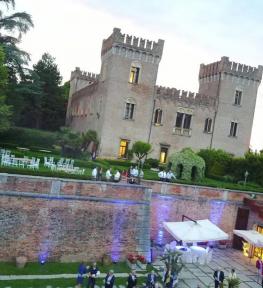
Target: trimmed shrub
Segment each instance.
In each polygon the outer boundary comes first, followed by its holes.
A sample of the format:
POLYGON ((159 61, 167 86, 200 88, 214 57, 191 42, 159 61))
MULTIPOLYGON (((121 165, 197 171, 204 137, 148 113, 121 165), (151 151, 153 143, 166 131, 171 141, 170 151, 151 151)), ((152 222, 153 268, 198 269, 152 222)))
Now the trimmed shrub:
POLYGON ((34 129, 25 128, 19 127, 12 127, 7 131, 0 134, 0 144, 5 144, 6 147, 10 146, 10 149, 12 144, 13 148, 18 146, 39 149, 49 149, 47 150, 53 149, 53 144, 54 146, 57 140, 57 133, 34 129))
POLYGON ((153 158, 149 158, 145 160, 144 166, 145 168, 145 164, 148 164, 150 168, 158 168, 159 164, 159 160, 153 158))

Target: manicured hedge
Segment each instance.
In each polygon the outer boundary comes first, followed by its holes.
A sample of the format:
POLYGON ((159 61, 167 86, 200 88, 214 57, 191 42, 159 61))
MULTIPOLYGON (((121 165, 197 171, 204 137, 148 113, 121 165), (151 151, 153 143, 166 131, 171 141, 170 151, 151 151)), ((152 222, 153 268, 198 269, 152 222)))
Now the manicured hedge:
POLYGON ((0 134, 0 145, 4 146, 8 148, 13 148, 18 146, 36 149, 45 149, 52 150, 54 145, 55 145, 57 138, 57 133, 34 129, 25 128, 19 127, 12 127, 7 131, 0 134))

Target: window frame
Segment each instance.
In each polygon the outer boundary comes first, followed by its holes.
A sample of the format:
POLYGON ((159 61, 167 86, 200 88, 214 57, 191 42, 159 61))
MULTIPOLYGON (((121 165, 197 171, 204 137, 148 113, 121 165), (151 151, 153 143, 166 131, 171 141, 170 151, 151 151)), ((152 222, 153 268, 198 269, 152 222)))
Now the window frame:
POLYGON ((132 64, 130 69, 129 78, 129 83, 132 84, 138 84, 139 82, 139 80, 141 69, 142 68, 137 65, 132 64))
POLYGON ((135 110, 135 106, 136 104, 130 101, 126 101, 125 103, 124 112, 124 120, 134 120, 135 110))
POLYGON ((231 137, 236 138, 237 136, 238 128, 238 124, 240 124, 236 121, 232 121, 230 122, 230 126, 229 137, 231 137))
POLYGON ((155 126, 159 126, 162 125, 162 120, 163 112, 161 108, 157 108, 155 111, 154 115, 154 119, 153 123, 155 126))
POLYGON ((234 99, 234 103, 233 105, 237 106, 241 106, 242 101, 243 91, 240 89, 235 89, 234 99))
POLYGON ((129 146, 130 140, 126 139, 122 139, 124 138, 120 139, 119 144, 118 154, 118 158, 125 159, 127 159, 127 157, 129 146), (123 155, 121 152, 124 148, 125 152, 123 155), (121 144, 123 143, 121 142, 125 142, 126 145, 125 146, 121 144))
POLYGON ((213 121, 212 118, 209 117, 205 119, 204 132, 205 133, 212 133, 212 125, 213 121))

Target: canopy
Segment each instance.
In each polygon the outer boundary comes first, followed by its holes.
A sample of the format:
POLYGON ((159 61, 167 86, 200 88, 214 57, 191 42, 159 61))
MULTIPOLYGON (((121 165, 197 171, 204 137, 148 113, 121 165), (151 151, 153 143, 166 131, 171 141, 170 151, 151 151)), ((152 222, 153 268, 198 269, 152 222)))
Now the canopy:
POLYGON ((199 220, 195 222, 191 221, 177 222, 163 222, 164 228, 177 240, 182 241, 186 243, 193 242, 204 242, 209 241, 226 240, 228 239, 228 235, 209 220, 205 219, 206 220, 199 220))
POLYGON ((263 247, 263 235, 258 232, 254 230, 233 230, 234 234, 241 237, 246 241, 257 247, 263 247))

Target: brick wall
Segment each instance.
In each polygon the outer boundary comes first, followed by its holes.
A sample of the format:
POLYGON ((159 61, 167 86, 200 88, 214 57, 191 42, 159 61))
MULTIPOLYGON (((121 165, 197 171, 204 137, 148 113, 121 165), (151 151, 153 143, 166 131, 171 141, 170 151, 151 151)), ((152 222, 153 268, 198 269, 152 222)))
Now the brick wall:
POLYGON ((34 262, 39 256, 44 257, 48 255, 49 259, 66 261, 89 260, 99 260, 103 254, 108 254, 115 260, 124 259, 127 254, 138 252, 148 257, 150 241, 149 228, 150 211, 149 204, 151 192, 148 188, 140 187, 131 187, 127 185, 120 185, 100 183, 95 184, 87 181, 82 181, 51 179, 42 177, 18 176, 9 176, 1 174, 0 179, 0 259, 8 261, 19 255, 25 255, 34 262))
MULTIPOLYGON (((186 185, 170 184, 151 181, 143 181, 143 186, 84 181, 27 176, 0 174, 0 258, 7 261, 11 260, 16 256, 23 254, 33 261, 37 259, 39 255, 48 255, 50 259, 66 261, 91 260, 99 260, 103 254, 108 254, 115 260, 124 259, 128 253, 141 253, 149 257, 150 247, 150 237, 157 243, 163 244, 172 239, 164 230, 162 226, 162 221, 180 221, 183 214, 195 219, 202 219, 209 218, 231 236, 236 220, 237 208, 242 205, 243 198, 251 193, 245 193, 234 191, 186 185)), ((258 199, 263 197, 258 193, 258 199)))

